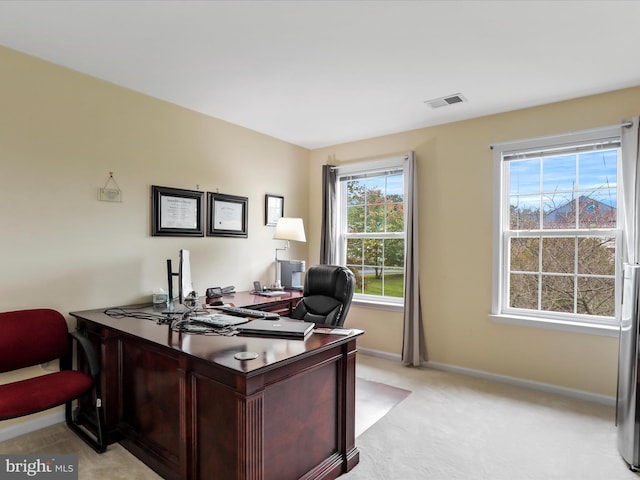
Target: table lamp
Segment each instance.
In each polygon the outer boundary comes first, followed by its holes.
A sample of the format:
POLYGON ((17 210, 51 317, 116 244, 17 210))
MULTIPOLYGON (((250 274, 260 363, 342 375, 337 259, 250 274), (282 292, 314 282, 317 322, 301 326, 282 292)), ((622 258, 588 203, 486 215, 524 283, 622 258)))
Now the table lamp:
POLYGON ((282 217, 278 219, 273 237, 273 239, 282 240, 286 240, 285 248, 276 248, 276 252, 275 259, 276 263, 275 268, 275 287, 280 288, 280 283, 278 279, 278 268, 279 264, 278 255, 278 251, 281 250, 286 251, 289 247, 289 241, 293 241, 306 242, 306 239, 303 222, 302 218, 282 217))

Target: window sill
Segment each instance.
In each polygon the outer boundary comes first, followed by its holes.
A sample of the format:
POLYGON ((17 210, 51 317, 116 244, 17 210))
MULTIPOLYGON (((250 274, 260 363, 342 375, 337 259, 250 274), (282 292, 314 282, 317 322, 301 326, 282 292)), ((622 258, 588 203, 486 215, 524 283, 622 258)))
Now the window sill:
POLYGON ((402 312, 404 309, 404 305, 400 304, 367 300, 357 299, 352 299, 352 306, 380 310, 399 312, 402 312))
POLYGON ((619 327, 616 325, 600 325, 587 323, 573 322, 551 319, 528 317, 512 315, 498 314, 489 314, 490 318, 495 322, 498 323, 546 329, 594 335, 610 337, 619 337, 619 327))

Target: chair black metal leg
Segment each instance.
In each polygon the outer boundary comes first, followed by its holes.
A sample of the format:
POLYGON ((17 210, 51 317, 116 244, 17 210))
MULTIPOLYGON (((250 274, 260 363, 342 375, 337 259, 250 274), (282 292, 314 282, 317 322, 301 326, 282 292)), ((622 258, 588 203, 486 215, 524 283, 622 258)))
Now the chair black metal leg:
POLYGON ((107 447, 104 424, 104 415, 100 397, 96 401, 95 413, 96 415, 96 433, 95 438, 88 433, 85 429, 81 427, 77 419, 74 418, 73 405, 73 401, 70 401, 65 404, 65 417, 67 426, 79 436, 84 441, 98 453, 102 453, 106 451, 107 447))

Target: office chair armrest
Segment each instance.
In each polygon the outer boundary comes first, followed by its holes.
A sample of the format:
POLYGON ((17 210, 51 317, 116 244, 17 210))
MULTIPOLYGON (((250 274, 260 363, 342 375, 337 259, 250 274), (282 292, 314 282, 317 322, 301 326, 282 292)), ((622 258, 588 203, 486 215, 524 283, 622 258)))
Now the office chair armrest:
POLYGON ((88 363, 89 367, 90 374, 94 379, 98 377, 100 373, 100 360, 98 356, 97 352, 93 345, 87 337, 76 331, 70 332, 69 333, 73 339, 75 339, 82 348, 88 363))

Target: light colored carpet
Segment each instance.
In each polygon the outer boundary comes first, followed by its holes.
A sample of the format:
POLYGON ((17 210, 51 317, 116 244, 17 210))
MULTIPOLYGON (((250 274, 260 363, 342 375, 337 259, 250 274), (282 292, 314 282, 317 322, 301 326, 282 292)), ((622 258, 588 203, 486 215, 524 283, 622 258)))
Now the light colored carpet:
MULTIPOLYGON (((359 355, 357 367, 358 377, 412 391, 411 393, 356 439, 360 454, 360 463, 349 473, 339 478, 346 480, 632 480, 639 480, 639 476, 630 471, 617 452, 613 408, 492 382, 428 369, 407 368, 387 360, 359 355)), ((105 454, 97 455, 61 424, 0 444, 0 453, 79 453, 79 476, 80 480, 155 479, 160 478, 119 445, 111 445, 105 454)))
POLYGON ((394 362, 360 355, 357 376, 412 390, 412 394, 356 439, 360 454, 360 463, 341 480, 603 480, 639 480, 639 476, 630 471, 617 452, 613 408, 545 393, 429 369, 406 368, 394 362))
POLYGON ((356 379, 356 405, 355 436, 357 437, 373 425, 385 415, 396 405, 412 393, 408 390, 369 380, 358 377, 356 379))
POLYGON ((0 454, 78 454, 78 480, 156 480, 162 478, 131 454, 119 444, 111 444, 106 453, 98 454, 67 428, 65 423, 61 423, 0 443, 0 454))

